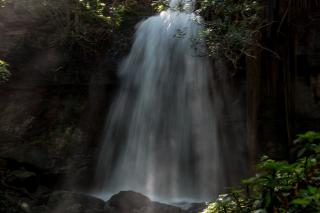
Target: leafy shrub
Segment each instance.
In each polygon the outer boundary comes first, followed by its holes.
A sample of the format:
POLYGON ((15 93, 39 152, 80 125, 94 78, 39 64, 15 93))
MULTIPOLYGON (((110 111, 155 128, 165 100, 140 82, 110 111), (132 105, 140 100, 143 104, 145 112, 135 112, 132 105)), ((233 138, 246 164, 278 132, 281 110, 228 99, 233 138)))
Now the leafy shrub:
POLYGON ((9 65, 5 62, 1 60, 0 61, 0 84, 4 83, 8 81, 11 75, 11 73, 8 69, 9 65))
POLYGON ((100 0, 80 0, 80 2, 87 10, 92 12, 99 17, 103 19, 113 27, 119 27, 121 24, 126 13, 126 12, 130 10, 132 5, 131 3, 137 3, 133 0, 132 1, 120 2, 114 1, 107 3, 105 3, 100 0))
POLYGON ((198 11, 204 18, 204 23, 205 29, 202 34, 206 38, 209 54, 214 57, 221 57, 228 58, 235 66, 243 55, 255 57, 250 54, 250 52, 253 47, 261 46, 259 44, 260 30, 263 24, 260 14, 263 8, 256 0, 202 0, 200 3, 200 8, 198 11))
MULTIPOLYGON (((203 18, 201 22, 204 28, 201 34, 201 40, 204 38, 210 56, 215 57, 225 58, 231 61, 237 67, 238 62, 244 55, 254 57, 251 53, 251 50, 256 47, 263 48, 259 43, 260 35, 260 30, 263 26, 264 22, 261 18, 261 13, 263 8, 257 0, 201 0, 197 2, 197 7, 196 13, 200 14, 203 18)), ((157 12, 161 12, 169 7, 168 0, 154 0, 152 5, 157 12)), ((195 45, 203 42, 199 42, 195 41, 195 45)))
POLYGON ((167 0, 155 0, 151 3, 153 4, 151 4, 155 11, 159 13, 165 10, 169 7, 169 1, 167 0))
MULTIPOLYGON (((124 31, 123 28, 128 31, 134 28, 132 23, 130 27, 122 27, 126 25, 125 18, 130 17, 134 17, 130 13, 141 11, 137 9, 139 3, 135 0, 118 1, 114 0, 110 1, 102 0, 57 0, 53 1, 43 0, 0 0, 0 17, 1 21, 4 25, 3 29, 9 32, 3 35, 8 35, 14 34, 10 37, 6 36, 6 43, 13 43, 0 53, 0 58, 17 52, 22 55, 24 52, 53 49, 58 55, 59 64, 55 64, 54 67, 50 67, 54 81, 61 82, 70 82, 74 83, 88 81, 92 71, 92 65, 96 62, 98 58, 104 58, 107 51, 116 42, 122 40, 115 34, 124 31), (24 30, 19 31, 19 34, 11 33, 10 22, 14 26, 19 26, 22 24, 28 27, 24 30)), ((12 31, 15 32, 15 27, 12 31)))
POLYGON ((208 205, 204 213, 236 213, 253 212, 257 213, 272 212, 290 212, 294 213, 313 212, 320 212, 320 134, 316 132, 308 132, 297 137, 293 151, 294 160, 292 162, 282 161, 276 161, 271 159, 266 156, 262 157, 261 162, 257 165, 258 172, 255 176, 243 181, 246 189, 241 189, 231 190, 229 194, 222 195, 214 202, 208 205))

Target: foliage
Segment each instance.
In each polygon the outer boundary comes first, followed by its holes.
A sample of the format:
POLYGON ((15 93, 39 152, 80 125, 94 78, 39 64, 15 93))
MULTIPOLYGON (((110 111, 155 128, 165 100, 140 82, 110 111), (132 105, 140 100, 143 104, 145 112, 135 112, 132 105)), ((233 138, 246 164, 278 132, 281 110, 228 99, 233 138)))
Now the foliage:
POLYGON ((0 7, 4 7, 6 3, 6 0, 0 0, 0 7))
POLYGON ((11 73, 8 68, 10 66, 7 63, 1 60, 0 61, 0 84, 4 83, 8 81, 11 75, 11 73))
POLYGON ((200 8, 198 11, 204 18, 204 22, 205 30, 203 31, 203 35, 206 39, 206 41, 210 55, 214 57, 224 57, 230 60, 235 66, 243 55, 255 57, 250 54, 252 48, 259 46, 260 30, 263 24, 260 14, 263 8, 256 0, 203 0, 200 4, 200 8))
MULTIPOLYGON (((58 60, 50 68, 54 81, 72 83, 87 81, 90 77, 92 66, 99 58, 103 58, 112 45, 119 41, 124 40, 118 34, 132 30, 134 25, 127 21, 129 17, 136 17, 145 11, 146 6, 139 4, 137 0, 116 1, 96 0, 57 0, 53 1, 43 0, 0 0, 0 22, 4 24, 3 28, 7 32, 3 35, 13 35, 10 37, 6 37, 5 43, 13 45, 5 45, 6 49, 1 52, 0 56, 17 55, 29 52, 34 53, 40 51, 47 51, 52 50, 55 56, 54 60, 58 60), (27 26, 21 29, 17 29, 8 25, 17 26, 27 26)), ((127 43, 122 42, 121 47, 124 47, 127 43)), ((117 52, 123 49, 117 48, 117 52)), ((130 38, 131 34, 126 36, 130 38)))
MULTIPOLYGON (((198 7, 196 13, 200 14, 203 18, 201 22, 204 28, 201 34, 201 39, 205 39, 209 55, 213 57, 221 57, 226 58, 232 62, 236 66, 243 55, 254 57, 251 53, 251 50, 256 47, 263 48, 259 43, 260 35, 260 30, 263 26, 265 24, 261 17, 261 13, 263 8, 257 0, 201 0, 197 2, 198 7)), ((167 9, 169 4, 167 0, 154 0, 152 5, 157 12, 160 12, 167 9)))
MULTIPOLYGON (((121 15, 124 15, 123 11, 127 8, 128 4, 123 2, 113 1, 93 0, 65 0, 67 1, 59 0, 54 1, 40 0, 30 0, 32 1, 24 0, 0 0, 0 6, 5 7, 11 4, 15 5, 15 7, 18 7, 31 10, 38 12, 45 9, 50 10, 59 9, 61 10, 61 14, 67 11, 71 15, 79 16, 84 15, 88 18, 92 18, 96 20, 99 19, 104 20, 110 24, 113 22, 119 24, 119 20, 114 21, 114 19, 121 19, 121 15)), ((76 21, 77 18, 75 16, 74 20, 68 20, 71 21, 76 21)))
POLYGON ((164 11, 169 8, 169 1, 167 0, 154 0, 152 3, 152 7, 154 8, 156 12, 160 13, 160 12, 164 11))
POLYGON ((246 187, 246 190, 241 189, 231 190, 229 194, 222 195, 214 202, 208 205, 204 213, 239 213, 252 212, 256 213, 271 212, 290 212, 295 213, 310 212, 320 212, 320 137, 320 133, 314 132, 308 132, 297 137, 293 151, 294 160, 291 162, 273 160, 264 155, 257 167, 258 172, 255 176, 243 181, 246 187))
POLYGON ((122 24, 123 20, 123 17, 134 8, 137 4, 135 0, 119 2, 118 1, 114 1, 107 3, 105 3, 100 0, 79 0, 82 5, 88 10, 94 13, 98 16, 102 18, 112 26, 114 27, 118 27, 122 24))

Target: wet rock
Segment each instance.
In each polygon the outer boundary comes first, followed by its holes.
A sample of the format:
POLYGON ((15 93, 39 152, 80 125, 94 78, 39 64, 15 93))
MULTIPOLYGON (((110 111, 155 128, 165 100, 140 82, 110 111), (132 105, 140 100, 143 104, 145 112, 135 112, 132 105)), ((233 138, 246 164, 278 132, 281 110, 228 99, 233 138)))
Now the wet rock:
POLYGON ((36 146, 28 145, 19 145, 21 146, 16 146, 10 147, 4 151, 0 152, 0 158, 3 158, 16 161, 17 162, 30 165, 38 169, 47 169, 49 165, 48 160, 48 154, 47 150, 44 149, 36 146))
POLYGON ((85 210, 84 213, 112 213, 110 211, 102 209, 87 209, 89 210, 85 210))
POLYGON ((187 212, 175 206, 173 206, 165 204, 154 202, 152 202, 152 203, 143 208, 139 211, 137 212, 142 213, 187 213, 187 212))
POLYGON ((73 192, 67 191, 58 191, 54 192, 50 195, 48 203, 48 207, 52 213, 91 213, 103 212, 103 208, 105 204, 105 202, 104 201, 92 196, 80 193, 73 192))
POLYGON ((22 168, 22 169, 12 171, 9 174, 6 181, 7 183, 8 184, 12 186, 24 188, 28 190, 29 191, 35 191, 38 185, 37 175, 34 173, 29 171, 22 168))
POLYGON ((105 209, 109 213, 183 213, 187 211, 185 211, 177 207, 169 205, 151 201, 149 198, 139 193, 131 191, 121 191, 121 192, 111 197, 109 201, 107 201, 105 208, 105 209))
POLYGON ((201 203, 194 203, 190 204, 190 206, 187 210, 188 213, 198 213, 203 211, 207 206, 205 202, 201 203))
POLYGON ((151 200, 145 196, 141 194, 131 191, 122 191, 117 194, 111 197, 109 201, 107 203, 105 208, 108 209, 114 209, 120 212, 130 212, 130 210, 135 209, 140 209, 147 205, 151 203, 151 200))

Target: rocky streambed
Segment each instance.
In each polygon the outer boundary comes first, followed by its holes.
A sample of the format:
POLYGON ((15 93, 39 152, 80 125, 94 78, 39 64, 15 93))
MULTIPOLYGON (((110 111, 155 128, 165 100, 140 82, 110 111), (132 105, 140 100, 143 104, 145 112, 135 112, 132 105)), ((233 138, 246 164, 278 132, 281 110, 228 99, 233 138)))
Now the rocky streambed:
MULTIPOLYGON (((1 185, 1 189, 7 187, 6 191, 1 191, 0 208, 1 212, 11 213, 15 212, 50 213, 197 213, 205 208, 205 203, 189 203, 184 205, 189 207, 187 208, 181 208, 177 206, 156 202, 151 200, 147 197, 139 193, 131 191, 122 191, 112 196, 109 200, 105 201, 96 197, 83 193, 62 190, 50 192, 47 188, 41 187, 32 193, 25 189, 17 187, 10 187, 2 182, 1 185)), ((32 185, 34 174, 27 172, 24 173, 16 174, 16 181, 29 181, 30 186, 32 185)))
POLYGON ((176 206, 152 201, 147 197, 139 193, 131 191, 122 191, 117 194, 113 195, 108 201, 104 202, 103 200, 84 194, 74 192, 64 191, 56 191, 50 195, 47 206, 50 212, 59 213, 65 212, 72 213, 130 213, 196 213, 201 211, 205 206, 205 204, 190 204, 188 209, 183 209, 176 206))
POLYGON ((36 166, 36 164, 32 164, 25 159, 32 160, 32 156, 17 155, 14 161, 7 151, 7 155, 0 155, 0 212, 9 213, 100 213, 197 213, 205 208, 205 203, 187 203, 167 204, 153 201, 144 195, 133 191, 122 191, 114 195, 108 200, 104 200, 84 193, 76 192, 62 180, 66 179, 66 174, 55 172, 45 167, 36 166))

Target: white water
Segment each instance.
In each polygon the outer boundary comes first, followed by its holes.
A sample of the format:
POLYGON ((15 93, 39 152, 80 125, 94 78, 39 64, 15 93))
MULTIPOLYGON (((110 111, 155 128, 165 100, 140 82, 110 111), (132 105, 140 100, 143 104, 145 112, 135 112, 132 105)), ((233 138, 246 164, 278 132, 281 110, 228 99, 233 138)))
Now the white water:
POLYGON ((139 24, 131 51, 120 67, 119 75, 122 80, 122 86, 118 97, 112 107, 107 120, 105 135, 97 169, 97 182, 102 183, 99 190, 106 194, 117 193, 122 190, 132 190, 143 193, 153 198, 175 201, 187 199, 198 200, 207 200, 216 195, 223 185, 219 171, 221 165, 218 146, 216 117, 213 102, 218 97, 210 97, 210 82, 212 69, 208 58, 201 56, 204 50, 199 43, 199 33, 202 27, 198 24, 199 18, 193 13, 194 1, 186 1, 172 0, 170 4, 171 8, 159 15, 151 17, 139 24), (184 9, 184 13, 174 10, 180 3, 184 9), (198 45, 194 45, 197 40, 198 45))

